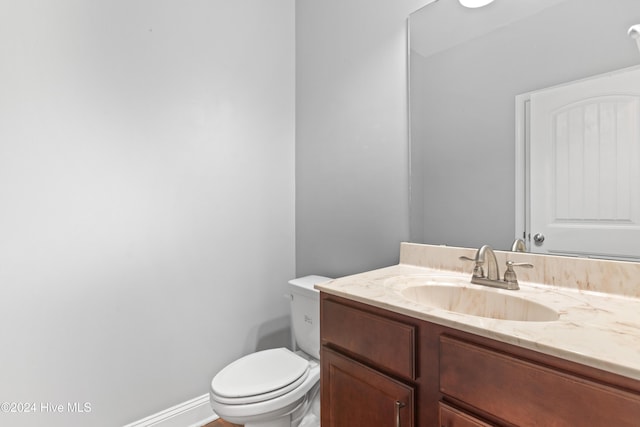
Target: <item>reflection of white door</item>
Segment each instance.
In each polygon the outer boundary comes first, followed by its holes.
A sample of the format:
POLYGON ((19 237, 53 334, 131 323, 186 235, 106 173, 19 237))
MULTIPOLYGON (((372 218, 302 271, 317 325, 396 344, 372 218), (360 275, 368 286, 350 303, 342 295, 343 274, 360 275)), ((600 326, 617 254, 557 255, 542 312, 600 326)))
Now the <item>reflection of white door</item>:
POLYGON ((640 68, 633 68, 544 90, 531 94, 530 113, 530 219, 531 251, 545 253, 586 254, 598 256, 640 259, 640 68))

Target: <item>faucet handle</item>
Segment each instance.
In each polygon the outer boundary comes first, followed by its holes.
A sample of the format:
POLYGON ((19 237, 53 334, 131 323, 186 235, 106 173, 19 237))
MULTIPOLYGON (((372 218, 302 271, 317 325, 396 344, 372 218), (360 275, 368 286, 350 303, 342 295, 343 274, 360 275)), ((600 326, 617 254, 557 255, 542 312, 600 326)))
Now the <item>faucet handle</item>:
POLYGON ((516 267, 531 268, 535 267, 531 264, 529 263, 515 263, 511 261, 508 261, 506 262, 507 268, 512 267, 516 267))
POLYGON ((476 258, 472 258, 465 256, 460 256, 459 259, 465 261, 470 261, 475 262, 475 264, 473 272, 472 277, 482 278, 484 277, 484 273, 483 266, 484 261, 478 259, 477 255, 476 254, 476 258))
POLYGON ((519 289, 519 287, 516 274, 513 268, 514 267, 533 268, 534 266, 529 263, 515 263, 511 261, 506 261, 507 268, 504 274, 504 282, 507 282, 508 288, 514 290, 519 289))

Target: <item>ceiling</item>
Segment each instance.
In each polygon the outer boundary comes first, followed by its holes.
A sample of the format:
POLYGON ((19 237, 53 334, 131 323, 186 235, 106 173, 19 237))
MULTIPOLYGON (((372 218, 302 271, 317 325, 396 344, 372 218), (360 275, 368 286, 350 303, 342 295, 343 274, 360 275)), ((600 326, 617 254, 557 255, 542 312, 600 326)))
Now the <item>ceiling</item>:
POLYGON ((463 7, 457 0, 432 0, 425 6, 410 15, 411 50, 426 57, 487 33, 497 28, 508 25, 525 17, 532 15, 566 0, 497 0, 485 7, 474 9, 463 7))

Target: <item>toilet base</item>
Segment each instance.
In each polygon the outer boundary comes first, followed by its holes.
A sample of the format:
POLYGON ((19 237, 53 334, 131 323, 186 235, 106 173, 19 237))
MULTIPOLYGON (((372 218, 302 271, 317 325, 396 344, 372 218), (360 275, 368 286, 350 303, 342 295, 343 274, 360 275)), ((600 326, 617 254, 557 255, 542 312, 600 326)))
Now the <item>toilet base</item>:
POLYGON ((320 427, 320 403, 319 388, 320 384, 316 383, 304 401, 298 403, 297 407, 284 416, 266 421, 264 420, 244 421, 244 427, 320 427))
POLYGON ((292 415, 297 411, 304 406, 305 399, 304 397, 280 409, 269 414, 263 414, 252 416, 227 416, 223 415, 220 417, 230 422, 243 425, 245 427, 291 427, 295 424, 292 423, 292 415))
POLYGON ((289 415, 281 418, 268 421, 249 422, 244 425, 244 427, 291 427, 291 416, 289 415))

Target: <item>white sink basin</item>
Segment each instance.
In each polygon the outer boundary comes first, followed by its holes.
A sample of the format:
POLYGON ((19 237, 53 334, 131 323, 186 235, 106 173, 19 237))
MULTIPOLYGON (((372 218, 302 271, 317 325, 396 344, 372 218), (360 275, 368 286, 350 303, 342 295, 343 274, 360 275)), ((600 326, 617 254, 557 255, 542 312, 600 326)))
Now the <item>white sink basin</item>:
MULTIPOLYGON (((436 284, 432 282, 428 284, 408 287, 400 291, 401 295, 408 300, 426 306, 463 314, 495 319, 518 321, 530 321, 537 322, 554 321, 559 318, 559 313, 548 307, 538 303, 519 297, 514 294, 505 294, 504 291, 499 292, 490 288, 484 289, 461 286, 456 284, 436 284)), ((517 291, 505 291, 508 292, 519 292, 517 291)))

